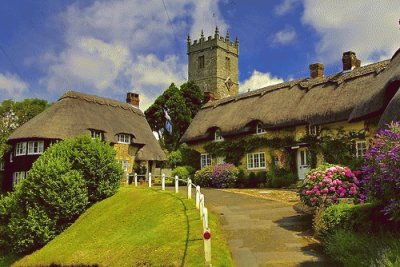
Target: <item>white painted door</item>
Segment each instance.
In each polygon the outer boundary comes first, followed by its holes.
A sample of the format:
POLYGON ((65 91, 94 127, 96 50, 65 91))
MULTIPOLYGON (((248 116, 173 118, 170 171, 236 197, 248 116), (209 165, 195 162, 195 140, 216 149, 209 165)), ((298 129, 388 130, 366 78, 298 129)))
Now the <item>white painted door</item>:
POLYGON ((297 160, 298 178, 300 179, 304 179, 305 177, 305 175, 310 169, 308 161, 308 153, 309 153, 307 148, 299 148, 297 151, 297 160))

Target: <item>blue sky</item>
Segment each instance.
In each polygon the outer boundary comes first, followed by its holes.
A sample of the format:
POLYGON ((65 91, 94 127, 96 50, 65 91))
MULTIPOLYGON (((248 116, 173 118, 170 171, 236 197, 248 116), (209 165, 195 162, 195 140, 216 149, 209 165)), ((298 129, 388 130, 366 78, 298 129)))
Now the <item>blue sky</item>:
POLYGON ((51 102, 57 100, 66 90, 75 90, 124 101, 127 91, 139 92, 141 99, 141 108, 146 109, 172 81, 179 85, 187 79, 186 37, 189 32, 193 40, 199 38, 201 29, 208 35, 212 35, 217 24, 223 36, 229 29, 231 40, 238 36, 240 41, 239 74, 240 88, 242 92, 270 84, 309 76, 309 64, 319 62, 325 64, 325 74, 341 72, 341 54, 349 49, 355 52, 364 65, 391 57, 400 45, 400 1, 378 0, 272 0, 268 1, 218 0, 157 0, 101 1, 10 0, 2 3, 0 11, 0 101, 7 99, 19 100, 30 97, 44 98, 51 102))

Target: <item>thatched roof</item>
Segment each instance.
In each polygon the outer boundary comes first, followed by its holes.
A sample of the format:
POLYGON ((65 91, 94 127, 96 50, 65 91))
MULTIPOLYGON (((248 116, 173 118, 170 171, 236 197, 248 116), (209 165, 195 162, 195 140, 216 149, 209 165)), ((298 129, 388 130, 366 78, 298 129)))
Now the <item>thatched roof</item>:
POLYGON ((383 94, 380 98, 376 96, 377 92, 381 92, 393 73, 400 74, 398 56, 395 60, 387 60, 357 68, 351 71, 345 71, 322 78, 308 78, 296 80, 274 85, 231 97, 208 103, 202 107, 183 136, 180 142, 188 142, 210 138, 213 133, 212 129, 219 128, 223 135, 242 133, 251 130, 248 126, 257 121, 264 123, 266 127, 271 129, 306 124, 323 124, 338 121, 350 120, 354 121, 373 114, 381 109, 383 104, 383 94), (361 108, 354 113, 355 107, 367 103, 366 108, 361 108))
POLYGON ((166 160, 166 157, 155 138, 145 117, 141 110, 129 104, 110 99, 77 92, 69 91, 63 95, 60 99, 43 112, 38 115, 14 131, 9 138, 9 142, 19 139, 37 138, 50 139, 65 139, 74 137, 83 134, 90 134, 90 129, 104 131, 105 140, 113 143, 117 143, 118 134, 124 133, 129 134, 133 137, 132 142, 142 147, 138 153, 137 159, 142 160, 166 160))

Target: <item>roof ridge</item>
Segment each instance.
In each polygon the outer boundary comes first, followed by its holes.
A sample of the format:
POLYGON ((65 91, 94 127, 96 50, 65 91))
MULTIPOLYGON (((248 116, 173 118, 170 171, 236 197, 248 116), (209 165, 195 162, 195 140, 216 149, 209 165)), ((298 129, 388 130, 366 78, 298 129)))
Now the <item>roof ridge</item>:
POLYGON ((257 95, 262 96, 268 93, 288 87, 291 88, 296 85, 302 88, 310 89, 315 86, 325 83, 331 82, 336 83, 339 85, 347 80, 356 78, 362 76, 367 75, 374 72, 377 74, 381 73, 389 64, 391 60, 387 59, 382 61, 376 62, 363 66, 354 69, 350 71, 343 71, 336 73, 330 75, 322 78, 312 79, 308 77, 284 82, 260 88, 234 96, 227 97, 213 102, 206 103, 202 108, 203 109, 213 107, 226 104, 233 101, 236 101, 247 98, 257 96, 257 95))
POLYGON ((126 110, 130 110, 139 115, 144 116, 143 112, 138 108, 131 105, 127 103, 119 101, 109 98, 88 94, 76 91, 70 90, 63 94, 58 100, 59 101, 66 98, 73 98, 78 99, 97 104, 109 106, 119 108, 126 110))

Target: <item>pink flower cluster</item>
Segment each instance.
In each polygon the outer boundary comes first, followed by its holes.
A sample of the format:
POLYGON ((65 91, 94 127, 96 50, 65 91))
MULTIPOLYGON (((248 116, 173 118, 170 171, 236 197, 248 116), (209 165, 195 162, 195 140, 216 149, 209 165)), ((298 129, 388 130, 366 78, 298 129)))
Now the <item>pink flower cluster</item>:
POLYGON ((354 202, 364 202, 365 196, 360 193, 359 185, 360 183, 354 173, 347 167, 328 165, 323 165, 316 169, 311 171, 307 174, 305 179, 300 187, 300 198, 304 204, 312 207, 317 206, 328 206, 332 204, 338 203, 340 198, 350 198, 354 199, 354 202))

